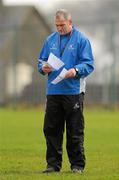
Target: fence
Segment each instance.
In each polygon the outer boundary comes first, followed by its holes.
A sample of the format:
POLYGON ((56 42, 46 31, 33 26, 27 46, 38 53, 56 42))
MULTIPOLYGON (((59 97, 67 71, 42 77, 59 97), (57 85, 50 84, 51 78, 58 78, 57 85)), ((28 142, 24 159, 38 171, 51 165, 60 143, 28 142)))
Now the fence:
MULTIPOLYGON (((12 26, 13 27, 6 27, 2 26, 2 29, 0 26, 0 104, 2 105, 12 103, 16 104, 25 103, 34 105, 44 103, 45 99, 45 90, 46 78, 38 74, 37 69, 37 59, 43 40, 46 35, 42 30, 39 34, 39 29, 37 26, 32 28, 33 27, 25 26, 24 28, 12 26)), ((119 45, 117 39, 119 39, 118 35, 119 27, 119 21, 108 21, 110 22, 99 24, 94 23, 90 24, 81 24, 81 29, 88 33, 92 43, 95 59, 95 72, 89 77, 87 81, 87 85, 86 102, 89 104, 110 104, 114 105, 119 103, 119 74, 118 61, 119 51, 118 53, 119 45)))

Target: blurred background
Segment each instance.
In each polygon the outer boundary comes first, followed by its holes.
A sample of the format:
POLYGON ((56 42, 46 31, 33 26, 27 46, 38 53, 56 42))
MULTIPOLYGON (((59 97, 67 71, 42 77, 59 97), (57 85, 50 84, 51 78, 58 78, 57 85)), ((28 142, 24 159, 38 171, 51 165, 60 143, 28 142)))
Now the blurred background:
POLYGON ((45 100, 46 77, 40 75, 37 70, 37 59, 44 40, 49 34, 55 30, 54 24, 54 14, 58 8, 66 8, 71 12, 73 19, 73 24, 75 25, 88 36, 91 42, 95 59, 95 71, 87 78, 86 105, 92 105, 111 107, 118 107, 119 103, 119 63, 118 59, 119 55, 119 0, 48 0, 0 0, 0 106, 6 106, 12 104, 15 106, 25 104, 34 106, 43 104, 45 100))

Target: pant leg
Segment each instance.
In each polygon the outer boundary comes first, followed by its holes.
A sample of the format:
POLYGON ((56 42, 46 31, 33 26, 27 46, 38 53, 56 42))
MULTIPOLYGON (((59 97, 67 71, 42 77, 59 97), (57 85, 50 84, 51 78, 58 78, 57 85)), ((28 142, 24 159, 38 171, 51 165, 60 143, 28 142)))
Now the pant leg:
POLYGON ((84 145, 84 123, 83 108, 83 104, 84 94, 79 94, 81 95, 77 95, 67 96, 64 102, 65 107, 66 111, 66 130, 67 142, 66 146, 69 159, 69 160, 71 164, 71 168, 74 167, 80 167, 84 168, 85 166, 85 162, 84 145))
POLYGON ((60 102, 61 100, 60 96, 56 95, 48 95, 47 97, 46 110, 44 122, 44 132, 46 140, 47 149, 46 154, 47 165, 55 167, 56 169, 60 169, 62 164, 62 147, 63 141, 64 123, 64 110, 63 110, 60 102))

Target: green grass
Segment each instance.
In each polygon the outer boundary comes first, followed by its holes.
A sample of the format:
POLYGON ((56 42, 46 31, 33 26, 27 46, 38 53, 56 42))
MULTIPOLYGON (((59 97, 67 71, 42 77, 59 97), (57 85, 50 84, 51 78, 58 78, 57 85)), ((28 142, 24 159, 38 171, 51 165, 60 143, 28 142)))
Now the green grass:
POLYGON ((85 171, 83 175, 73 174, 70 170, 70 165, 67 156, 65 146, 65 140, 64 142, 63 165, 62 170, 59 174, 57 173, 52 174, 48 175, 42 174, 42 169, 43 171, 46 165, 45 160, 45 149, 46 151, 45 141, 42 128, 43 128, 43 113, 42 109, 32 110, 20 110, 0 109, 0 180, 35 180, 65 180, 73 179, 72 180, 78 179, 83 180, 119 180, 119 111, 90 110, 85 112, 85 145, 87 161, 85 171))

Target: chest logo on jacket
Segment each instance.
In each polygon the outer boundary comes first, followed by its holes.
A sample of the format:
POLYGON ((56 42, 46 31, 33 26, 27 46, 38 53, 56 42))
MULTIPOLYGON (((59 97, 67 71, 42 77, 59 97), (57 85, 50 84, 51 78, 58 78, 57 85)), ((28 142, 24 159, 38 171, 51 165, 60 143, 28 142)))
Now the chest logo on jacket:
POLYGON ((74 50, 75 49, 74 44, 70 44, 68 48, 70 50, 74 50))
POLYGON ((51 44, 51 45, 50 49, 53 50, 57 50, 57 45, 58 44, 55 43, 51 44))

